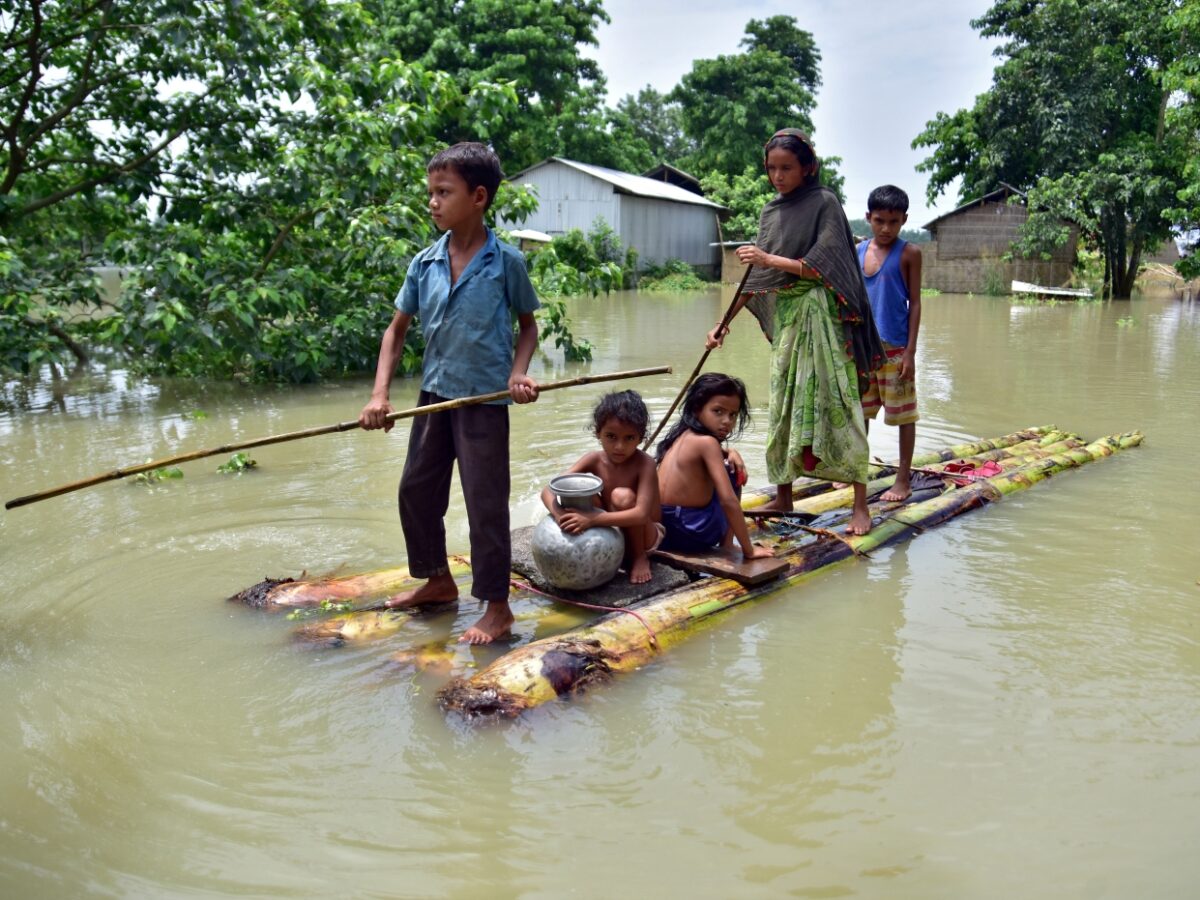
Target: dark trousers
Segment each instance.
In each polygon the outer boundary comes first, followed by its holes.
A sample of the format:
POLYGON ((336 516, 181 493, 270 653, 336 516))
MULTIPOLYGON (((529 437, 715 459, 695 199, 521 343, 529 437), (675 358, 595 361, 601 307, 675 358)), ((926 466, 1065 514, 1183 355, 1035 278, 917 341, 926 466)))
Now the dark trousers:
MULTIPOLYGON (((511 552, 508 503, 510 490, 508 406, 504 405, 475 405, 413 418, 407 457, 399 486, 399 511, 407 549, 409 570, 414 577, 426 579, 449 572, 444 517, 448 508, 451 475, 456 459, 468 517, 473 581, 472 596, 488 602, 508 599, 511 552)), ((419 405, 442 402, 446 399, 422 390, 419 405)))

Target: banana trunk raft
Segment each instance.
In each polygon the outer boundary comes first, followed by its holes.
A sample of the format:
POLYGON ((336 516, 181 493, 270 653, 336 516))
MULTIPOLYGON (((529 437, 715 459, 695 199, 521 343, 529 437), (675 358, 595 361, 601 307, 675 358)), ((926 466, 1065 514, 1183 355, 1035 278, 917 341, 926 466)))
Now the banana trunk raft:
MULTIPOLYGON (((438 694, 442 707, 471 718, 513 717, 550 700, 570 696, 607 681, 619 673, 637 669, 725 611, 799 583, 826 568, 900 540, 1033 485, 1058 472, 1092 462, 1141 443, 1141 432, 1114 435, 1089 443, 1049 425, 916 456, 914 460, 914 495, 902 503, 871 503, 874 526, 866 536, 850 536, 834 530, 848 518, 852 489, 833 490, 827 482, 801 480, 795 484, 795 515, 756 520, 755 540, 769 542, 788 565, 781 578, 751 587, 723 577, 705 577, 663 590, 586 623, 515 648, 469 678, 454 677, 438 694), (988 477, 961 475, 952 481, 946 474, 965 463, 980 471, 999 472, 988 477)), ((355 577, 265 581, 229 599, 270 610, 291 610, 291 616, 323 616, 300 626, 296 636, 313 643, 334 644, 385 637, 403 629, 413 613, 383 608, 383 599, 416 583, 403 567, 355 577)), ((515 575, 513 604, 526 602, 548 620, 538 623, 539 634, 571 622, 515 575)), ((894 482, 894 469, 883 465, 875 470, 868 492, 875 497, 894 482)), ((749 493, 742 502, 749 516, 771 497, 769 489, 749 493)), ((457 556, 451 563, 455 578, 469 579, 469 561, 457 556)))

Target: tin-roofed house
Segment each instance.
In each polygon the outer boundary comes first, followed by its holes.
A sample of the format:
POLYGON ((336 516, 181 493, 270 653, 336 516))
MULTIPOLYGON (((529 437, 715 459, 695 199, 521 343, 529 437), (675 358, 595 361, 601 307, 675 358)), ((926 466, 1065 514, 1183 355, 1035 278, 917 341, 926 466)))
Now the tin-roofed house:
POLYGON ((1024 193, 1002 182, 999 188, 965 204, 923 226, 931 233, 932 242, 917 245, 923 254, 922 285, 945 292, 1007 294, 1014 280, 1052 287, 1067 284, 1076 260, 1078 233, 1073 225, 1067 241, 1052 252, 1049 259, 1016 257, 1005 259, 1028 217, 1024 193))
POLYGON ((720 260, 716 243, 719 239, 718 216, 724 208, 691 191, 670 183, 553 156, 512 176, 511 183, 532 186, 539 200, 539 209, 520 224, 499 220, 499 227, 533 229, 557 237, 575 228, 588 233, 598 218, 608 223, 623 244, 637 249, 639 269, 679 258, 707 276, 716 275, 720 260))

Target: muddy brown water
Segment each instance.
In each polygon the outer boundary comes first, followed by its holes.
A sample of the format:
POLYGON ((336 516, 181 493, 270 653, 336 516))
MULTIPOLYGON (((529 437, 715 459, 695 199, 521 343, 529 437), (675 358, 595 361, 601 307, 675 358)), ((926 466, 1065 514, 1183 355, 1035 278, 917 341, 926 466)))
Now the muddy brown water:
MULTIPOLYGON (((408 624, 385 638, 332 650, 299 648, 287 619, 227 604, 222 598, 265 577, 380 568, 404 562, 394 494, 408 433, 332 435, 253 451, 259 469, 237 477, 216 474, 219 458, 184 464, 184 479, 149 486, 118 481, 2 514, 0 568, 5 586, 0 645, 0 897, 602 897, 618 892, 697 897, 1191 897, 1200 878, 1200 563, 1195 448, 1200 442, 1200 304, 1153 296, 1124 303, 1025 305, 1008 299, 945 295, 926 298, 919 361, 919 450, 1051 422, 1089 436, 1142 428, 1144 446, 1071 473, 723 617, 645 669, 581 699, 551 704, 518 722, 482 728, 444 717, 433 700, 447 674, 484 666, 501 651, 449 642, 478 613, 473 606, 408 624)), ((366 381, 292 390, 154 382, 100 372, 66 384, 7 385, 0 396, 0 493, 6 498, 169 453, 354 418, 369 392, 366 381)), ((623 295, 571 304, 576 330, 596 343, 592 372, 672 363, 678 374, 629 383, 664 413, 727 299, 715 292, 688 296, 623 295)), ((559 391, 513 414, 513 524, 536 521, 540 487, 593 443, 585 427, 598 387, 559 391)), ((744 377, 760 423, 765 417, 766 343, 746 319, 708 365, 744 377)), ((518 608, 522 638, 570 626, 578 612, 518 608)), ((452 550, 467 550, 466 521, 456 487, 447 524, 452 550)), ((761 427, 740 441, 755 484, 763 479, 761 427)), ((535 360, 535 374, 548 380, 580 372, 551 354, 535 360)), ((873 452, 892 457, 896 431, 879 426, 871 434, 873 452)), ((400 382, 393 393, 398 409, 415 401, 416 384, 400 382)))

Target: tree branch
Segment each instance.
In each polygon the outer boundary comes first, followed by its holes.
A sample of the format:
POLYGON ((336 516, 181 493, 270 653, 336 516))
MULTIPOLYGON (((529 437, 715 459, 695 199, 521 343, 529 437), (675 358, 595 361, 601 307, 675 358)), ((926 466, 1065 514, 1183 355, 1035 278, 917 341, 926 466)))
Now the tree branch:
POLYGON ((6 194, 10 192, 21 172, 25 157, 18 140, 20 125, 24 118, 41 77, 41 57, 38 51, 38 40, 42 31, 41 0, 32 0, 33 25, 30 32, 28 42, 28 54, 30 59, 29 82, 15 110, 11 121, 4 134, 4 139, 9 147, 9 156, 8 167, 4 177, 0 184, 0 194, 6 194))
POLYGON ((79 84, 72 96, 38 125, 31 133, 25 143, 25 153, 38 140, 74 109, 80 105, 96 88, 105 83, 104 79, 90 86, 88 82, 95 59, 96 51, 107 17, 111 11, 111 5, 106 3, 100 28, 94 29, 89 40, 84 61, 78 78, 79 84))
POLYGON ((253 280, 257 281, 264 275, 271 261, 277 254, 282 247, 287 238, 296 225, 300 223, 303 219, 312 214, 311 210, 302 210, 292 217, 280 230, 264 258, 252 276, 253 280))
MULTIPOLYGON (((98 7, 105 5, 111 5, 111 0, 98 0, 78 10, 73 12, 73 18, 76 22, 82 21, 92 14, 98 7)), ((20 23, 19 18, 14 18, 13 28, 9 31, 9 37, 4 43, 0 44, 0 50, 7 51, 12 49, 24 42, 24 38, 12 38, 20 23)), ((84 33, 87 29, 65 33, 54 41, 46 44, 47 48, 54 49, 74 40, 84 33)), ((41 6, 40 1, 36 5, 41 6)))
POLYGON ((16 218, 21 218, 46 207, 53 205, 69 197, 103 183, 110 182, 141 167, 159 154, 172 142, 188 129, 186 113, 178 125, 156 146, 139 158, 132 160, 105 173, 82 181, 54 193, 38 199, 20 209, 16 214, 16 218))
POLYGON ((88 353, 55 321, 38 321, 25 316, 25 324, 33 328, 43 327, 62 342, 81 365, 89 362, 88 353))

